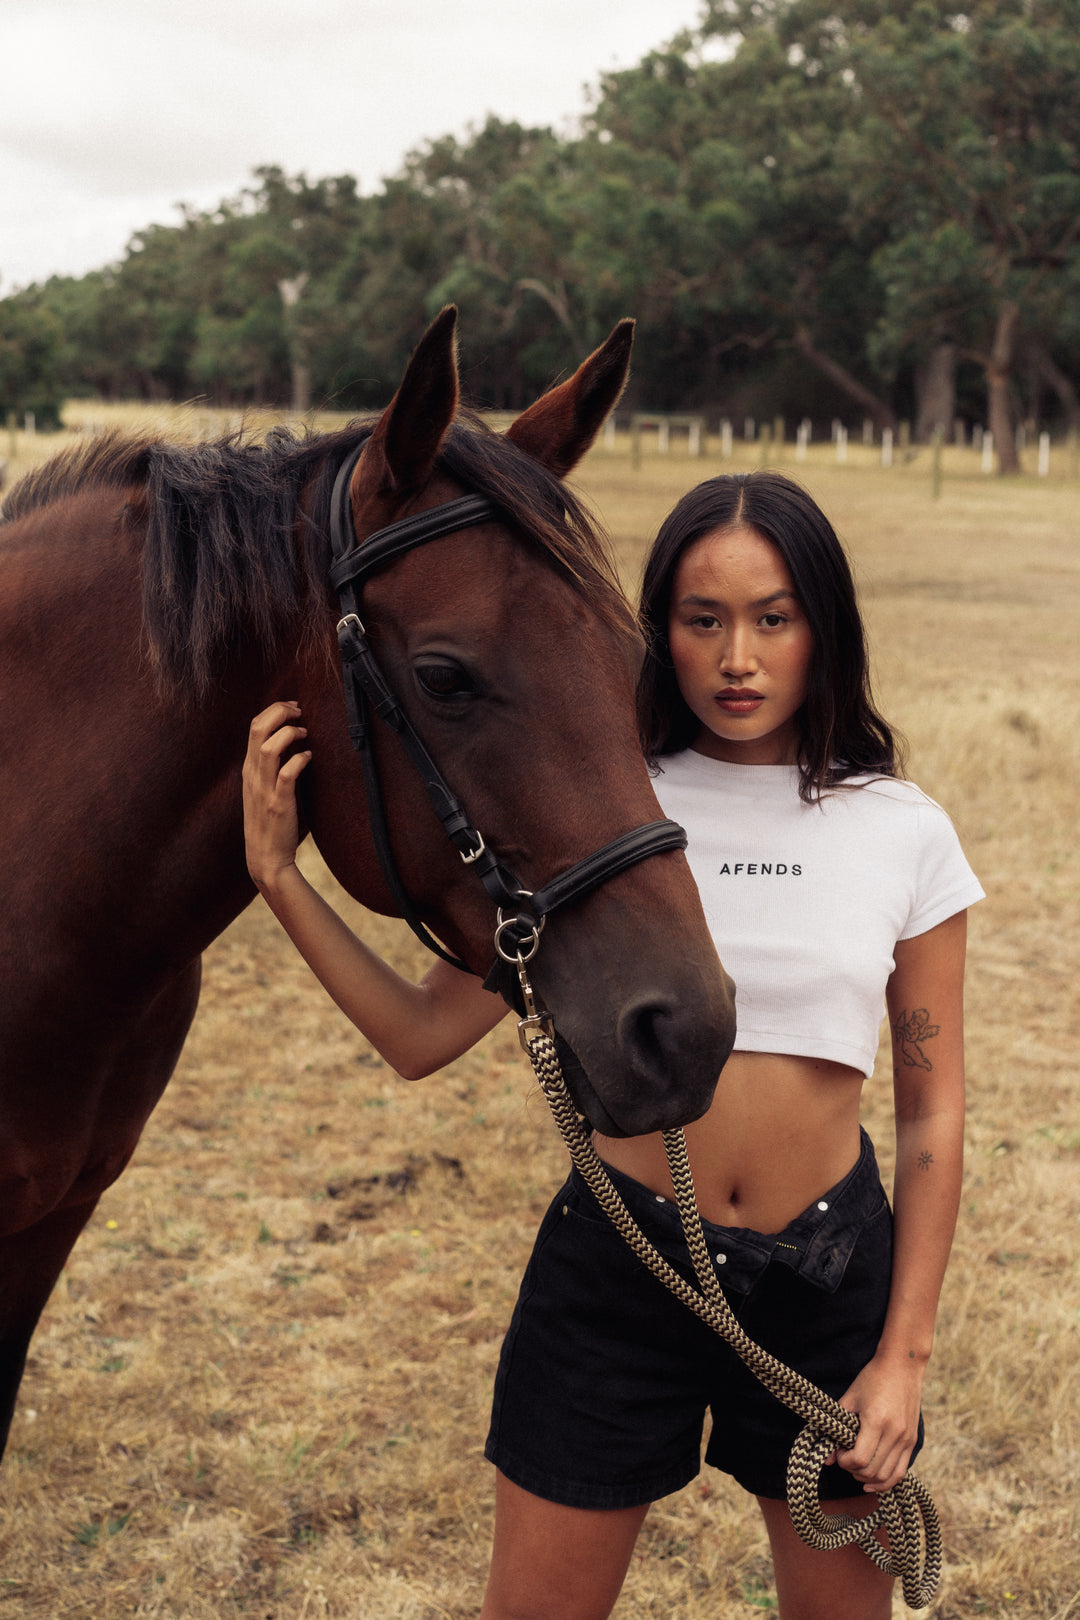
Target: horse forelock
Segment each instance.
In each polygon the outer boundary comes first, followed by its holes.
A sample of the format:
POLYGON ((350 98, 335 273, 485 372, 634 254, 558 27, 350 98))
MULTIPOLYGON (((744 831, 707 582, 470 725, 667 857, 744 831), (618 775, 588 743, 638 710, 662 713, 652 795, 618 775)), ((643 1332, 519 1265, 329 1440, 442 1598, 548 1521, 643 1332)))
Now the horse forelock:
POLYGON ((579 498, 556 475, 468 411, 462 411, 443 443, 439 459, 447 472, 472 492, 487 495, 503 510, 526 542, 546 554, 558 569, 568 577, 604 622, 623 635, 638 638, 638 621, 624 593, 608 537, 579 498))
MULTIPOLYGON (((460 410, 441 446, 437 466, 470 494, 486 495, 503 512, 524 541, 547 558, 564 574, 608 626, 627 637, 640 641, 639 622, 623 591, 608 537, 578 497, 556 475, 489 426, 473 410, 460 410)), ((317 569, 325 568, 331 490, 340 461, 375 424, 377 418, 357 423, 322 443, 322 466, 308 488, 307 524, 316 546, 312 559, 317 569)), ((309 467, 319 454, 319 442, 313 439, 300 450, 309 467)), ((286 430, 277 430, 283 454, 296 454, 286 430)))
MULTIPOLYGON (((65 450, 15 484, 3 505, 4 525, 57 501, 96 489, 141 489, 143 497, 130 514, 146 523, 141 566, 145 633, 151 659, 164 686, 179 697, 199 698, 209 692, 225 661, 254 637, 268 661, 275 656, 285 633, 302 617, 311 631, 322 616, 301 611, 326 599, 330 494, 337 467, 375 422, 359 420, 332 434, 275 427, 261 445, 240 432, 193 444, 170 443, 154 436, 107 433, 65 450), (295 543, 299 519, 302 544, 295 543)), ((574 494, 556 476, 470 413, 463 412, 447 434, 438 460, 445 473, 471 493, 485 494, 503 511, 517 532, 567 576, 605 623, 627 636, 636 634, 636 622, 620 586, 606 537, 574 494)))

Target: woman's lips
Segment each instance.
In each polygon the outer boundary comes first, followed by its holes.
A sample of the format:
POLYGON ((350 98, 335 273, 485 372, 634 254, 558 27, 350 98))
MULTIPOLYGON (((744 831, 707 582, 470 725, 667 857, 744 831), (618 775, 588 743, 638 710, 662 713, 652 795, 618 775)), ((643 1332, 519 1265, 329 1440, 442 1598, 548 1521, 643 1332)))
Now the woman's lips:
POLYGON ((729 714, 736 715, 753 713, 764 701, 764 695, 752 689, 724 689, 716 695, 715 700, 719 707, 729 714))

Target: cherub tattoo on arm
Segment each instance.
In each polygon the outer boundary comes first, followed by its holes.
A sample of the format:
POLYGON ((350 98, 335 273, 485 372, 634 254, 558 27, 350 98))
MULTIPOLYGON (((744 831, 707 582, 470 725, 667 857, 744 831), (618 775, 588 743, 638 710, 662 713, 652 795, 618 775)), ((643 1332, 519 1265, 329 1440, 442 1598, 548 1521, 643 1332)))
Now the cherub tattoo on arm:
POLYGON ((939 1033, 940 1026, 929 1023, 928 1009, 913 1009, 910 1019, 904 1009, 893 1025, 894 1047, 897 1056, 907 1066, 920 1068, 927 1071, 932 1070, 932 1065, 922 1049, 922 1044, 939 1033))

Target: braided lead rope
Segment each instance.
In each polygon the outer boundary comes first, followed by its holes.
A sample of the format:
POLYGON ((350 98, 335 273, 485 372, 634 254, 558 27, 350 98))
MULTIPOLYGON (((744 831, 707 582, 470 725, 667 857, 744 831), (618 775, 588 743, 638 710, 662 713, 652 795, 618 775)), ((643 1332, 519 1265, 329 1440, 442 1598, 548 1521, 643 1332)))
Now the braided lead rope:
MULTIPOLYGON (((696 1200, 683 1130, 675 1129, 662 1134, 685 1237, 702 1290, 723 1319, 723 1337, 768 1390, 809 1423, 793 1445, 787 1472, 789 1508, 800 1538, 820 1551, 856 1543, 885 1573, 900 1577, 905 1601, 910 1608, 923 1608, 932 1600, 940 1577, 941 1559, 940 1527, 931 1495, 921 1481, 911 1473, 889 1492, 879 1494, 877 1510, 866 1517, 824 1514, 817 1495, 817 1482, 826 1458, 835 1448, 848 1449, 854 1444, 859 1428, 857 1416, 750 1340, 733 1314, 711 1266, 696 1200), (888 1534, 891 1555, 872 1532, 881 1525, 888 1534)), ((588 1147, 603 1169, 589 1138, 588 1147)))
POLYGON ((575 1166, 624 1240, 659 1280, 733 1348, 762 1384, 808 1424, 793 1445, 787 1472, 788 1504, 795 1529, 806 1545, 825 1552, 856 1543, 882 1571, 901 1580, 904 1601, 910 1609, 924 1608, 932 1601, 940 1578, 943 1546, 933 1500, 923 1483, 909 1473, 899 1485, 880 1495, 878 1509, 863 1518, 848 1514, 825 1515, 817 1497, 817 1482, 826 1457, 834 1450, 851 1448, 858 1433, 858 1418, 752 1341, 736 1320, 710 1265, 681 1129, 663 1133, 684 1231, 702 1291, 698 1292, 655 1249, 640 1230, 611 1181, 571 1101, 545 1015, 534 1014, 531 993, 527 997, 528 1016, 519 1023, 520 1038, 575 1166), (887 1550, 873 1532, 884 1528, 890 1545, 887 1550))

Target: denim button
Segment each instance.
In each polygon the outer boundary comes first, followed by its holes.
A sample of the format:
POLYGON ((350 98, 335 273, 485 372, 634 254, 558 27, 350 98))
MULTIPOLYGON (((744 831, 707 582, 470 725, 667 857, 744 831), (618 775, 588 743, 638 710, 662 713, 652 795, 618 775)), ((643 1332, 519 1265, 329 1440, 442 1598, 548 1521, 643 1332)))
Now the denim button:
POLYGON ((718 1266, 726 1265, 728 1257, 725 1253, 717 1253, 715 1257, 715 1261, 718 1266))
POLYGON ((816 1207, 819 1211, 826 1212, 829 1207, 827 1201, 822 1200, 817 1203, 816 1207))

